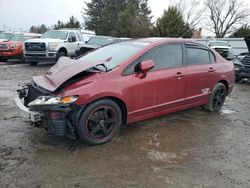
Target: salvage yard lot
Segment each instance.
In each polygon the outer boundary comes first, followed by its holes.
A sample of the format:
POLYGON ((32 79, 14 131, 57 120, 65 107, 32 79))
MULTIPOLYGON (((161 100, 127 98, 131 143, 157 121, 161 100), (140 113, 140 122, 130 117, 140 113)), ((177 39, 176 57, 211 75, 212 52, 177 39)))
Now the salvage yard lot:
POLYGON ((215 113, 210 113, 199 108, 183 111, 158 118, 126 126, 114 140, 107 144, 96 147, 87 146, 80 143, 71 154, 68 149, 74 143, 66 138, 60 138, 48 135, 46 131, 32 126, 23 120, 15 108, 12 98, 15 91, 20 85, 29 81, 32 76, 42 74, 52 66, 45 64, 34 67, 14 62, 7 63, 0 63, 0 187, 131 187, 250 187, 250 109, 250 83, 246 81, 235 85, 234 91, 227 99, 222 111, 215 113))

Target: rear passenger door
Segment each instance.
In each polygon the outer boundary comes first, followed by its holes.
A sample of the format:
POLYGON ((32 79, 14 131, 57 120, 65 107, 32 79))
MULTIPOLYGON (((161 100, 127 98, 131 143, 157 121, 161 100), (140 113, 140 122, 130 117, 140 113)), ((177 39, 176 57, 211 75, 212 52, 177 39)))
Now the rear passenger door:
POLYGON ((199 103, 203 100, 207 100, 207 99, 211 92, 215 84, 216 77, 218 69, 218 64, 212 51, 209 50, 209 49, 199 45, 193 44, 186 44, 186 56, 187 78, 187 103, 199 103))

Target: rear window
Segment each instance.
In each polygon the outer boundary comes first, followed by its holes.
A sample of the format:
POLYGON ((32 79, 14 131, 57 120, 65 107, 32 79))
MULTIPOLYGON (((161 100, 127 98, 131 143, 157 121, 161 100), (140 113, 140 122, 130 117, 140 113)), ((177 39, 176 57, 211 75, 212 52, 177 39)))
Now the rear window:
POLYGON ((193 48, 187 47, 187 61, 188 65, 192 65, 209 64, 211 62, 210 59, 210 52, 208 50, 197 48, 193 48))

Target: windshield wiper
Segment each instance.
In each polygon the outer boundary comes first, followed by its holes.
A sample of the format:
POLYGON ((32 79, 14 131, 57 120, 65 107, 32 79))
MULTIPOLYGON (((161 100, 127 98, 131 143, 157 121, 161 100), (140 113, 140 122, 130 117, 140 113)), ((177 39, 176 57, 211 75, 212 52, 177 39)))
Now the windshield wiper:
POLYGON ((100 64, 96 65, 90 68, 90 70, 92 70, 100 72, 108 72, 108 69, 106 65, 104 64, 100 64), (105 68, 105 70, 99 67, 101 66, 105 68))

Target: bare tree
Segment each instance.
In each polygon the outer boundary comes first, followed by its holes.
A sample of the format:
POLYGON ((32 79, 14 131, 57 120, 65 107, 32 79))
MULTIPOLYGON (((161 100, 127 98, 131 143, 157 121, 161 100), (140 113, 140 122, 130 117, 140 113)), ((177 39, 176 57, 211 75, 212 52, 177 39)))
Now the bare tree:
POLYGON ((204 7, 201 6, 202 1, 198 0, 180 0, 178 1, 174 0, 169 2, 171 2, 171 5, 177 6, 179 10, 182 14, 185 19, 185 20, 192 28, 196 28, 197 26, 203 18, 204 12, 204 7))
POLYGON ((248 7, 240 0, 206 0, 205 4, 209 11, 209 14, 210 22, 212 26, 209 30, 215 33, 216 37, 221 38, 228 34, 233 32, 235 30, 235 26, 236 26, 243 23, 249 16, 250 15, 250 11, 248 7))

